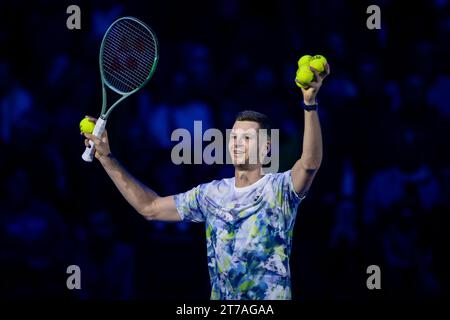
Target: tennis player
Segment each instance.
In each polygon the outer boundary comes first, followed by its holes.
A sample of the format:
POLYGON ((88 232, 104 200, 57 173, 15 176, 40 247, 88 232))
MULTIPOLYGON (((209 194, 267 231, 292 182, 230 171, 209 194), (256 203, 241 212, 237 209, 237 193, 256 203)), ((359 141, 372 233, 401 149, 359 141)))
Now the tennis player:
POLYGON ((298 206, 305 197, 321 164, 322 158, 322 139, 316 97, 324 79, 331 72, 327 64, 325 73, 321 76, 314 68, 315 80, 309 87, 303 89, 304 127, 303 148, 301 156, 289 171, 281 173, 273 173, 263 174, 261 161, 250 163, 250 155, 257 147, 257 153, 266 154, 270 148, 270 142, 263 144, 253 132, 263 129, 270 129, 269 119, 263 114, 253 111, 244 111, 238 114, 232 129, 228 146, 236 173, 233 178, 217 180, 197 186, 186 192, 168 196, 161 196, 141 183, 127 172, 111 153, 106 131, 100 139, 90 134, 86 134, 85 145, 89 146, 89 140, 94 142, 96 157, 121 193, 137 212, 149 220, 204 222, 207 241, 207 255, 211 287, 211 299, 249 299, 253 300, 266 299, 270 300, 291 299, 291 285, 289 259, 291 251, 294 224, 298 206))

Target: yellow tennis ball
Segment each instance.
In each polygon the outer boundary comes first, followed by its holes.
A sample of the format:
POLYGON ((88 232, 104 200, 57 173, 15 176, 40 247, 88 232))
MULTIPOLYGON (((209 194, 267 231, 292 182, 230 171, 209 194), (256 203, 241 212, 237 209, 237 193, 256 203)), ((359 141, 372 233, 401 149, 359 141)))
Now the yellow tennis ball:
POLYGON ((298 61, 298 65, 299 67, 305 64, 308 64, 310 61, 312 57, 311 55, 305 55, 301 57, 298 61))
POLYGON ((300 66, 296 74, 296 80, 300 82, 300 84, 297 82, 296 81, 297 86, 302 87, 303 84, 303 87, 307 86, 312 82, 314 78, 314 74, 310 69, 308 64, 306 64, 301 66, 300 66))
POLYGON ((305 89, 306 87, 305 86, 301 84, 296 81, 295 80, 295 84, 299 87, 305 89))
POLYGON ((81 134, 82 133, 87 133, 92 134, 93 131, 95 126, 95 123, 90 120, 88 119, 90 118, 84 118, 79 125, 81 134))
POLYGON ((325 70, 325 66, 327 63, 327 61, 325 57, 321 55, 316 55, 312 57, 309 63, 309 65, 315 69, 320 73, 324 72, 325 70))
POLYGON ((327 59, 322 55, 316 55, 312 57, 312 61, 314 58, 314 60, 318 60, 317 59, 322 61, 324 65, 325 64, 327 63, 327 59))

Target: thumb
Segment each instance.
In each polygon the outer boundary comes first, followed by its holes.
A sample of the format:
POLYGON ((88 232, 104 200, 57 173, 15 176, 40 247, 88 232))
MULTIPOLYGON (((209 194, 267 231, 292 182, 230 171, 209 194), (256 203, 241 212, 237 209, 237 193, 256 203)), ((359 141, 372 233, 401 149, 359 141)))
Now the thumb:
POLYGON ((92 134, 86 133, 84 133, 84 136, 88 139, 94 142, 94 144, 98 145, 99 144, 101 140, 99 138, 92 134))
POLYGON ((108 139, 107 130, 104 130, 103 134, 102 132, 101 140, 105 143, 109 142, 108 141, 108 139))

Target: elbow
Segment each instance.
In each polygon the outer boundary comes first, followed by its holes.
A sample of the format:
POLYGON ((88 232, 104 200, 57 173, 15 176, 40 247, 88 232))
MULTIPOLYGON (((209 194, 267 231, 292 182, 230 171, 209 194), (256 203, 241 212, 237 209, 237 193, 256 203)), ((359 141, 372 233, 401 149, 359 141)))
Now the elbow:
POLYGON ((320 167, 320 163, 315 164, 313 163, 311 164, 309 164, 305 166, 305 170, 309 172, 314 172, 318 171, 320 167))
POLYGON ((314 172, 318 171, 321 165, 321 159, 314 159, 304 160, 302 159, 301 161, 303 169, 308 172, 314 172))
POLYGON ((139 213, 148 221, 152 221, 156 219, 155 216, 155 215, 147 213, 143 214, 145 213, 139 213))
POLYGON ((139 208, 135 208, 138 213, 143 216, 146 220, 151 221, 156 219, 156 213, 157 211, 155 207, 154 201, 152 201, 148 204, 144 205, 143 206, 139 208))

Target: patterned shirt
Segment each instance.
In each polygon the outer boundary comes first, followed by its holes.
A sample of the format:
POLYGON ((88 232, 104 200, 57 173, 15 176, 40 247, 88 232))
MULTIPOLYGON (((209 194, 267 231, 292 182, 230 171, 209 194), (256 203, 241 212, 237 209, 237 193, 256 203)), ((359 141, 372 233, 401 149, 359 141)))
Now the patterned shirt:
POLYGON ((223 179, 200 185, 186 192, 174 195, 175 203, 182 220, 196 222, 205 222, 207 246, 207 255, 211 287, 211 299, 217 300, 240 299, 249 299, 253 300, 264 299, 274 300, 279 299, 291 299, 291 287, 289 261, 291 250, 293 231, 298 205, 305 198, 296 194, 292 183, 291 170, 282 173, 266 174, 252 185, 240 188, 235 186, 235 178, 223 179))

